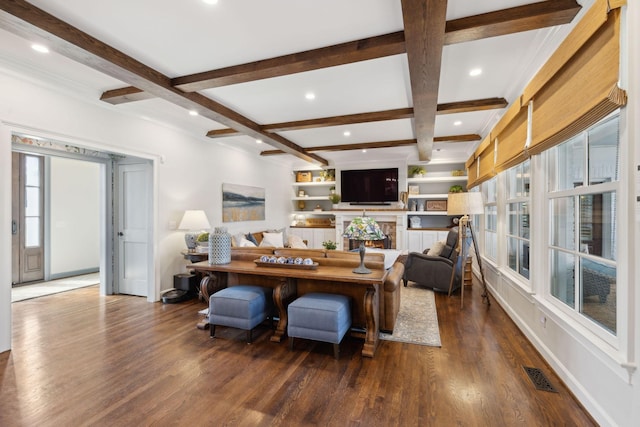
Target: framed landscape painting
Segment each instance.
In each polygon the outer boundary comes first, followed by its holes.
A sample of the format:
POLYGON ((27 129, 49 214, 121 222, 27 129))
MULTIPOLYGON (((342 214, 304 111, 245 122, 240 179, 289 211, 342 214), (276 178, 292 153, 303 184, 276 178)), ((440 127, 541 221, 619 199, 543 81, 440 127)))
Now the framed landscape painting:
POLYGON ((256 221, 265 219, 265 188, 223 183, 222 194, 223 222, 256 221))

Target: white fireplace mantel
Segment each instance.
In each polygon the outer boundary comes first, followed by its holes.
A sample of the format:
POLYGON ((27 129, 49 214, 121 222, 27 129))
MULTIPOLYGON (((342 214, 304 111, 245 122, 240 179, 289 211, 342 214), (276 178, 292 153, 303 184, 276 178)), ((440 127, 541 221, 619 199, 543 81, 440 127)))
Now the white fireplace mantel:
POLYGON ((397 249, 406 248, 405 239, 407 226, 406 224, 407 220, 406 211, 398 210, 375 210, 367 211, 364 208, 363 210, 343 211, 334 211, 335 215, 336 241, 338 244, 338 250, 347 250, 343 246, 344 223, 350 221, 354 218, 362 215, 364 211, 366 216, 372 218, 378 222, 395 222, 396 226, 395 232, 395 236, 391 236, 395 243, 397 249))

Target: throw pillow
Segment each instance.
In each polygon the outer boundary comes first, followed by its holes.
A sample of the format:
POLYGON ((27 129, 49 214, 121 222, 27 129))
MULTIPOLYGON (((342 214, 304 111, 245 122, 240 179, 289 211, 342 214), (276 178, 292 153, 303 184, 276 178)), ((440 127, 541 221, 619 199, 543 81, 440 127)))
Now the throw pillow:
POLYGON ((244 237, 242 237, 238 245, 238 247, 255 247, 258 246, 244 237))
POLYGON ((263 232, 263 239, 261 243, 260 242, 260 247, 273 247, 280 248, 284 247, 283 234, 282 232, 278 233, 273 233, 263 232))
POLYGON ((291 248, 300 249, 304 249, 308 248, 301 237, 296 235, 289 235, 288 238, 288 246, 291 248))
POLYGON ((232 246, 236 247, 240 247, 243 240, 246 240, 245 233, 239 233, 233 236, 232 237, 232 246))
POLYGON ((283 237, 283 242, 288 242, 288 237, 287 228, 283 228, 285 227, 278 229, 267 229, 266 232, 269 233, 282 233, 283 237))
POLYGON ((445 246, 445 241, 436 241, 432 247, 431 247, 427 253, 428 256, 439 256, 442 252, 445 246))
POLYGON ((257 241, 253 235, 254 234, 248 233, 245 236, 245 238, 251 242, 256 246, 258 246, 258 242, 257 241))

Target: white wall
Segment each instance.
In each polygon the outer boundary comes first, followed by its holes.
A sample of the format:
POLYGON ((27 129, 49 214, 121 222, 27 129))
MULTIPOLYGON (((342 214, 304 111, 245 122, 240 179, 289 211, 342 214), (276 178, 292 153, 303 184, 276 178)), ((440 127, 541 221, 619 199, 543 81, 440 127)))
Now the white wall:
POLYGON ((224 224, 233 232, 237 230, 257 231, 267 228, 279 228, 289 224, 290 200, 290 186, 290 166, 275 158, 266 159, 254 154, 228 148, 205 137, 195 137, 150 122, 134 119, 119 112, 116 107, 100 103, 85 103, 53 89, 26 81, 0 70, 0 161, 0 224, 5 224, 0 229, 0 352, 10 349, 10 312, 10 210, 11 132, 16 131, 60 141, 65 143, 121 153, 153 160, 155 166, 154 243, 156 283, 156 291, 173 287, 173 275, 185 271, 186 262, 179 253, 184 247, 183 233, 171 228, 187 209, 205 209, 212 226, 221 226, 222 182, 248 185, 265 188, 267 217, 262 221, 224 224))
POLYGON ((57 157, 50 157, 49 164, 49 249, 48 253, 49 271, 52 279, 75 273, 99 269, 100 260, 100 165, 97 163, 57 157))

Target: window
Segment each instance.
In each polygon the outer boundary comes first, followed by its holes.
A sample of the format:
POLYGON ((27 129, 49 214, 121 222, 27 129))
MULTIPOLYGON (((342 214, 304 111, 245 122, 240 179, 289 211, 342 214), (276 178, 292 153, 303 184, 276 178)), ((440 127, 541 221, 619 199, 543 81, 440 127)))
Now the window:
POLYGON ((482 184, 482 190, 484 194, 485 204, 485 237, 484 242, 485 256, 493 261, 497 261, 497 209, 496 186, 497 178, 494 178, 482 184))
POLYGON ((37 156, 27 155, 24 158, 25 174, 24 203, 25 247, 40 247, 42 238, 41 233, 41 209, 40 203, 42 196, 41 179, 41 158, 37 156))
POLYGON ((528 160, 506 171, 507 217, 507 267, 527 279, 529 278, 529 272, 530 222, 529 213, 530 165, 530 161, 528 160))
POLYGON ((550 219, 550 294, 570 309, 591 320, 616 335, 616 315, 617 311, 616 292, 616 213, 619 172, 619 117, 615 115, 602 121, 583 133, 546 152, 550 219))

